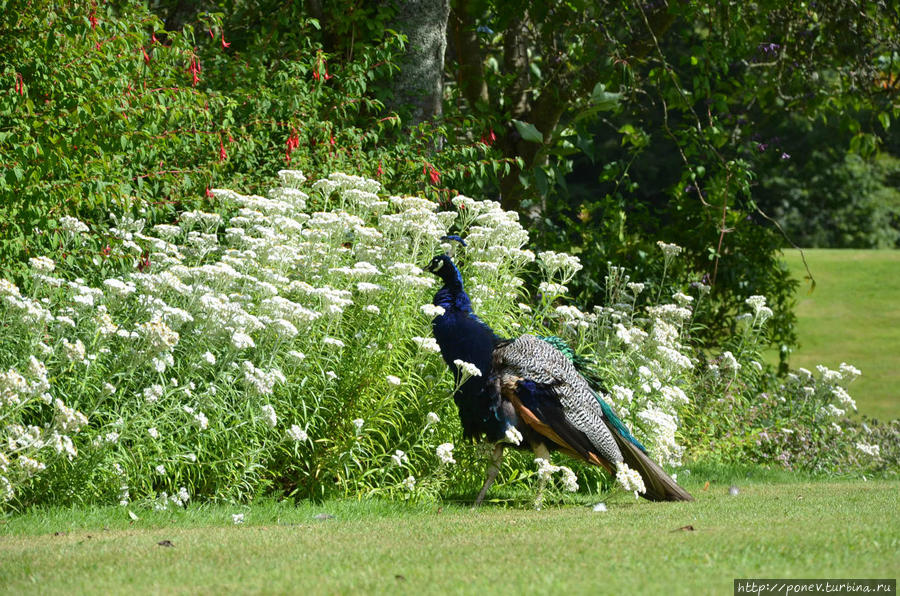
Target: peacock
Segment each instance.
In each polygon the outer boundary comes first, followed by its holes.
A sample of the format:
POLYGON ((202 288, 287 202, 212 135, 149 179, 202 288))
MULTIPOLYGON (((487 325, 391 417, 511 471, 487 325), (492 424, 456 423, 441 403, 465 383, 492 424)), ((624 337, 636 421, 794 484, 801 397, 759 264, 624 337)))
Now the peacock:
MULTIPOLYGON (((476 507, 481 503, 499 471, 506 446, 532 449, 536 457, 549 461, 551 451, 559 451, 613 472, 634 470, 639 474, 645 489, 641 496, 653 501, 692 501, 692 497, 648 457, 645 448, 637 441, 576 367, 580 359, 558 338, 542 338, 526 334, 514 339, 502 339, 474 313, 459 270, 447 254, 434 256, 426 268, 444 283, 434 296, 433 304, 443 308, 443 313, 433 319, 432 328, 443 358, 454 375, 458 386, 453 398, 459 411, 464 437, 494 444, 484 484, 475 501, 476 507)), ((458 237, 444 237, 464 243, 458 237)))

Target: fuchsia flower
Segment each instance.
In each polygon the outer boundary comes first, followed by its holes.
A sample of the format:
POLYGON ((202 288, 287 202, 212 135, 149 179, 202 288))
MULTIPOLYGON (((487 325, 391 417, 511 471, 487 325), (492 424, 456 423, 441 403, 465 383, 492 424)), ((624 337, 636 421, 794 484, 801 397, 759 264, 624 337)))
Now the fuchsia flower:
POLYGON ((192 53, 190 60, 190 64, 188 70, 192 75, 192 86, 196 86, 199 81, 199 73, 202 69, 198 58, 192 53))

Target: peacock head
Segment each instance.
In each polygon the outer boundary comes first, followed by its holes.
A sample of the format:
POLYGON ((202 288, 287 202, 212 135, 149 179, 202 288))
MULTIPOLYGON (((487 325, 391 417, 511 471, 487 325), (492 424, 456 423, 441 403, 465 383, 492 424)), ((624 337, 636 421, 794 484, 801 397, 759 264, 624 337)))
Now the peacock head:
POLYGON ((445 284, 452 284, 457 283, 461 286, 462 282, 460 273, 450 257, 444 254, 435 256, 425 268, 425 270, 430 272, 443 280, 445 284))

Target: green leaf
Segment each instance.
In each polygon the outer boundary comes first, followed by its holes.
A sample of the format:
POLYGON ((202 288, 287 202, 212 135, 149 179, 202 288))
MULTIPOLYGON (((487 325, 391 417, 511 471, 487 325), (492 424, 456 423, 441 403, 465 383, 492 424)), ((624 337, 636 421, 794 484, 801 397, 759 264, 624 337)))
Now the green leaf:
POLYGON ((888 131, 890 124, 890 115, 886 112, 880 112, 878 116, 879 121, 885 131, 888 131))
POLYGON ((598 83, 594 88, 592 92, 591 101, 595 108, 606 111, 615 109, 618 105, 622 97, 622 93, 614 93, 606 91, 605 83, 598 83))
POLYGON ((512 121, 518 132, 524 140, 541 144, 543 143, 543 136, 541 133, 533 124, 513 119, 512 121))

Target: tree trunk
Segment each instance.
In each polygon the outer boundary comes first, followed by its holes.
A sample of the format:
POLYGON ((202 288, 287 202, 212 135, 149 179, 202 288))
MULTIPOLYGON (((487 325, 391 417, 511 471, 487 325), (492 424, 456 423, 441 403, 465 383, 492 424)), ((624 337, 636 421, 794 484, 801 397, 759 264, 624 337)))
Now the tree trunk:
POLYGON ((399 65, 400 71, 393 81, 394 100, 392 108, 399 110, 405 107, 411 108, 410 126, 433 119, 442 114, 443 78, 444 57, 446 46, 446 34, 449 11, 449 0, 394 0, 393 5, 397 11, 391 27, 407 36, 406 52, 399 65))

